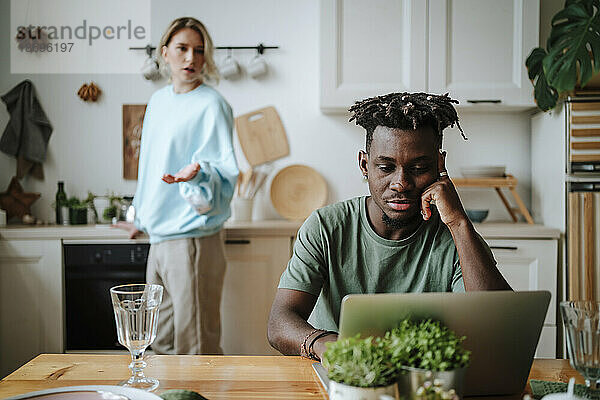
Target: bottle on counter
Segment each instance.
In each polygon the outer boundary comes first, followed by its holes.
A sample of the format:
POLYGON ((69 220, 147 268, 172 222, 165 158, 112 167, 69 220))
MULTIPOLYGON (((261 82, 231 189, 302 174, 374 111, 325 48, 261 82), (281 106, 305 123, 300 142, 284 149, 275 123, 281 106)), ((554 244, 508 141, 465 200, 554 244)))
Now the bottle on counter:
POLYGON ((64 190, 64 181, 58 181, 58 189, 55 198, 56 223, 56 224, 60 225, 64 225, 68 224, 68 212, 65 212, 67 208, 66 206, 67 200, 67 196, 64 190))

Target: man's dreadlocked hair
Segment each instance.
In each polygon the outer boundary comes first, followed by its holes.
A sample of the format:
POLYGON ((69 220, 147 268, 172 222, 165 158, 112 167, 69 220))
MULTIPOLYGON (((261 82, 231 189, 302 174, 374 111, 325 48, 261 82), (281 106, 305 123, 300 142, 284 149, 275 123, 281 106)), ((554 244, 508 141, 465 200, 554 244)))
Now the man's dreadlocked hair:
POLYGON ((391 128, 397 128, 405 130, 415 130, 425 126, 433 127, 441 146, 442 132, 446 127, 456 125, 460 131, 463 138, 467 140, 458 121, 458 116, 452 103, 458 103, 458 101, 450 98, 448 94, 438 95, 423 93, 390 93, 390 94, 369 98, 355 103, 349 110, 352 114, 349 122, 355 120, 356 124, 366 129, 366 150, 369 152, 375 128, 380 125, 391 128))

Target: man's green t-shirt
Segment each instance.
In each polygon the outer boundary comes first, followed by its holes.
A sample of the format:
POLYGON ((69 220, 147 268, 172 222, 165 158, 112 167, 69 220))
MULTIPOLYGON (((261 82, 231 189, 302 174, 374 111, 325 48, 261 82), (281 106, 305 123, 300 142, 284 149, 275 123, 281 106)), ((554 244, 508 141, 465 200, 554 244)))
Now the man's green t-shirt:
POLYGON ((442 292, 465 292, 457 251, 451 234, 435 210, 433 217, 423 223, 410 237, 400 240, 390 240, 380 237, 373 229, 367 219, 365 196, 329 205, 313 212, 299 230, 291 259, 280 280, 279 288, 300 290, 319 297, 308 321, 316 328, 337 331, 342 298, 347 294, 376 293, 442 292))

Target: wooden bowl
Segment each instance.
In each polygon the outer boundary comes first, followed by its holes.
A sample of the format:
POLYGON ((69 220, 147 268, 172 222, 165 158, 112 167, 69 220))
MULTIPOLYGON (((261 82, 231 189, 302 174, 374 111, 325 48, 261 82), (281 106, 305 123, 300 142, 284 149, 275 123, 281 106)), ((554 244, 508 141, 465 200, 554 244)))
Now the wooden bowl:
POLYGON ((325 205, 327 198, 327 185, 324 179, 317 171, 310 167, 303 165, 292 165, 281 169, 272 180, 270 194, 272 203, 274 207, 281 216, 290 220, 303 220, 307 218, 311 212, 325 205))

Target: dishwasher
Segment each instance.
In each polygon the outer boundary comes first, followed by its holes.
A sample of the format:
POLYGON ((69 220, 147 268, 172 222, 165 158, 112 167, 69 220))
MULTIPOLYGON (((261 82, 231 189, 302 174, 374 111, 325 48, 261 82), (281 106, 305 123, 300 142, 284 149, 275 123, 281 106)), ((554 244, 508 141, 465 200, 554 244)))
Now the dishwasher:
POLYGON ((63 245, 65 286, 66 326, 65 351, 125 350, 117 341, 116 325, 109 290, 113 286, 132 283, 145 283, 146 264, 150 245, 146 243, 117 243, 107 241, 95 243, 73 243, 67 242, 63 245))

